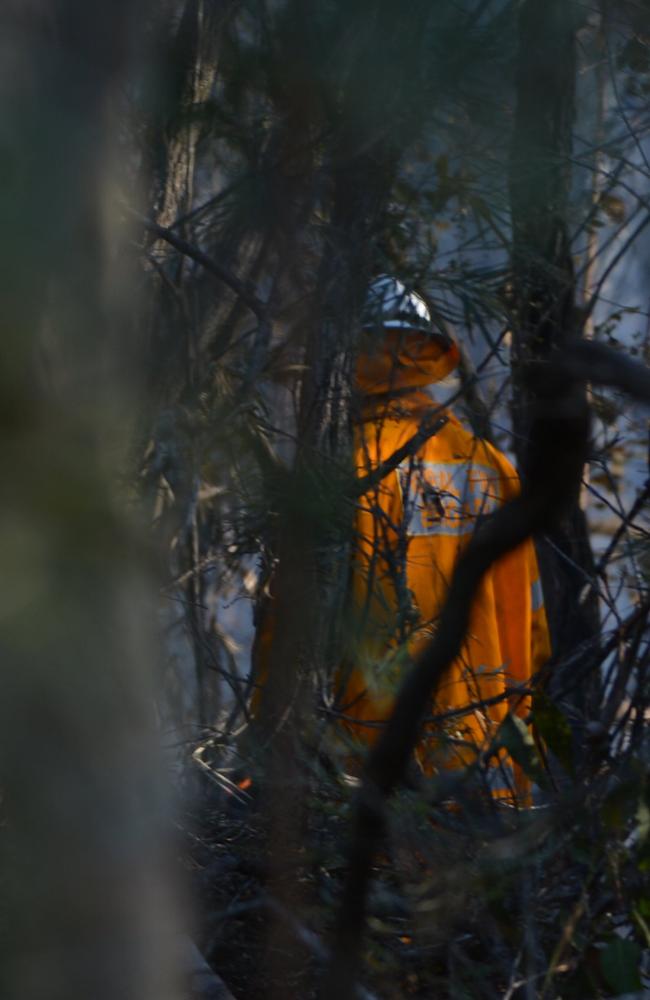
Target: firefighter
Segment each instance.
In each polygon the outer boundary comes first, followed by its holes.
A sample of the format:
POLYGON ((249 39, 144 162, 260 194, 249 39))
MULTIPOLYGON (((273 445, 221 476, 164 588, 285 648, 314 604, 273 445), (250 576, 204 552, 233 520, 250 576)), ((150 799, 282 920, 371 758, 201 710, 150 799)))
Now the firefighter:
MULTIPOLYGON (((459 350, 445 328, 434 321, 424 300, 393 277, 381 276, 372 283, 367 300, 357 378, 361 407, 356 434, 356 474, 371 484, 357 505, 352 572, 353 621, 345 661, 338 680, 337 709, 348 731, 364 744, 371 743, 390 714, 400 679, 424 644, 432 638, 456 563, 480 520, 519 492, 518 476, 507 458, 489 442, 478 438, 447 407, 435 403, 435 384, 447 378, 459 363, 459 350), (422 431, 430 436, 377 481, 377 470, 422 431)), ((510 709, 521 716, 529 710, 529 700, 520 693, 551 653, 535 550, 531 539, 493 565, 485 575, 473 604, 469 627, 461 654, 448 671, 431 706, 431 721, 416 753, 425 772, 468 767, 492 744, 499 725, 510 709)), ((505 798, 526 796, 525 780, 503 753, 495 755, 488 772, 493 795, 505 798)))

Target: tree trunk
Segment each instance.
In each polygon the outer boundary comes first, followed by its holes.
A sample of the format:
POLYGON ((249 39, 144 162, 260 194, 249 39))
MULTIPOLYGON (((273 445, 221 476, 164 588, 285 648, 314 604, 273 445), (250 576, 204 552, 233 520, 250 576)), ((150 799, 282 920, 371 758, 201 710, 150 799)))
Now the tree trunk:
MULTIPOLYGON (((517 448, 522 474, 527 475, 523 462, 532 406, 544 399, 545 386, 533 376, 523 380, 527 364, 562 351, 579 324, 573 264, 569 242, 568 209, 576 69, 576 32, 580 17, 577 5, 567 0, 525 0, 519 16, 519 45, 516 78, 517 102, 511 158, 510 186, 513 235, 513 424, 518 429, 517 448)), ((540 563, 555 660, 559 662, 552 685, 566 681, 561 662, 571 655, 571 674, 587 668, 599 635, 598 596, 592 585, 594 565, 584 514, 577 501, 558 527, 538 541, 540 563)), ((597 705, 598 680, 594 675, 575 688, 572 704, 579 717, 589 715, 597 705)))
POLYGON ((116 159, 109 107, 118 96, 127 43, 138 33, 127 0, 99 6, 80 0, 19 2, 2 5, 0 36, 12 67, 0 83, 5 154, 10 165, 2 185, 2 327, 0 460, 5 471, 0 492, 4 586, 0 603, 3 689, 0 701, 0 786, 3 795, 0 994, 8 1000, 116 1000, 172 1000, 176 995, 172 910, 162 828, 166 820, 153 728, 151 668, 156 656, 141 538, 127 522, 114 490, 131 428, 129 417, 135 385, 134 303, 123 280, 131 266, 107 221, 116 159))

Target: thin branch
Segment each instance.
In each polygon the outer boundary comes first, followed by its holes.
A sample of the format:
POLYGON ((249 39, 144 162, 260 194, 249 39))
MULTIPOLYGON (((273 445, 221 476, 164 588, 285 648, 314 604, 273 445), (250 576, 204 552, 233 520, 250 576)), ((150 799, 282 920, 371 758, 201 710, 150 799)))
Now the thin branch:
MULTIPOLYGON (((424 724, 437 724, 457 718, 461 718, 478 710, 482 710, 486 707, 497 705, 515 697, 522 699, 534 693, 534 687, 522 685, 509 685, 502 693, 479 701, 469 702, 458 708, 428 716, 423 719, 424 724)), ((345 709, 349 707, 345 705, 343 710, 322 706, 319 710, 322 714, 352 724, 357 728, 382 729, 386 724, 386 719, 362 719, 345 714, 345 709)), ((358 695, 354 702, 360 700, 358 695)))
MULTIPOLYGON (((634 361, 622 352, 616 351, 599 342, 582 340, 571 344, 562 355, 561 362, 564 373, 576 379, 584 379, 594 384, 616 389, 628 395, 637 401, 646 405, 650 404, 650 369, 639 363, 634 361)), ((650 222, 650 214, 646 220, 650 222)))
POLYGON ((204 269, 230 288, 258 319, 260 325, 268 326, 269 318, 267 305, 259 296, 253 287, 202 251, 202 250, 176 234, 169 228, 162 226, 129 207, 125 206, 130 214, 141 222, 144 228, 172 246, 179 252, 200 264, 204 269))
POLYGON ((417 453, 424 443, 434 436, 448 423, 449 417, 445 414, 440 414, 440 409, 436 410, 423 419, 417 431, 387 459, 366 475, 360 478, 355 485, 355 490, 357 497, 361 497, 374 488, 404 461, 417 453))
POLYGON ((622 537, 633 524, 634 520, 644 507, 650 495, 650 480, 647 480, 630 509, 623 518, 618 528, 612 536, 607 548, 603 553, 596 567, 595 573, 598 577, 604 572, 616 548, 622 537))
POLYGON ((647 213, 613 258, 604 270, 590 298, 584 311, 584 318, 585 322, 591 315, 597 303, 600 292, 612 272, 617 266, 628 251, 631 246, 640 234, 650 223, 650 213, 647 213))

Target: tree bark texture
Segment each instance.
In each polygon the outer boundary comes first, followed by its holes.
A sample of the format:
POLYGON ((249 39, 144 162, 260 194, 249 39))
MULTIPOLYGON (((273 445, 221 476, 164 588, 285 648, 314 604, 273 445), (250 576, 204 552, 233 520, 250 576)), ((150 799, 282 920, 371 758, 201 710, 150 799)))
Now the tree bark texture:
MULTIPOLYGON (((513 240, 513 425, 517 431, 517 452, 524 479, 528 473, 525 454, 532 407, 543 403, 548 394, 543 375, 537 376, 534 363, 562 352, 580 326, 568 222, 576 69, 576 35, 580 14, 577 4, 563 0, 526 0, 520 10, 516 86, 517 100, 511 156, 510 187, 513 240)), ((593 586, 594 565, 584 513, 577 501, 537 544, 554 655, 558 662, 583 645, 585 658, 593 655, 598 642, 599 616, 597 591, 593 586)), ((579 717, 589 714, 597 705, 598 683, 594 676, 577 689, 573 707, 579 717)), ((557 669, 552 686, 563 681, 561 666, 557 669)))
POLYGON ((173 84, 170 88, 168 114, 165 121, 160 123, 159 130, 154 142, 157 147, 154 176, 157 183, 157 223, 166 227, 174 225, 178 219, 192 208, 197 144, 201 129, 199 111, 210 96, 216 76, 218 40, 222 23, 232 5, 225 0, 187 0, 175 37, 170 60, 159 72, 172 75, 173 84))

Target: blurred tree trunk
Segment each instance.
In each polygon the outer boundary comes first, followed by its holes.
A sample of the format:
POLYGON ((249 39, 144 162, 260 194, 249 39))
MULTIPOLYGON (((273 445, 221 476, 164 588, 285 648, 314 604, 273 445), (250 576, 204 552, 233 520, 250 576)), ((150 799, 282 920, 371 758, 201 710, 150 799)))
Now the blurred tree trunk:
MULTIPOLYGON (((306 314, 303 347, 305 367, 301 382, 295 459, 286 488, 286 501, 280 513, 277 574, 274 583, 274 628, 259 721, 264 741, 270 745, 268 780, 272 893, 292 912, 301 890, 295 875, 303 836, 301 807, 305 769, 299 763, 302 741, 313 732, 315 677, 326 678, 336 666, 347 585, 352 522, 352 406, 356 349, 362 306, 375 254, 382 215, 394 181, 401 150, 392 135, 387 135, 382 113, 398 87, 393 74, 400 74, 422 10, 399 41, 405 46, 385 60, 385 76, 379 81, 373 71, 378 51, 390 35, 391 3, 369 16, 364 4, 349 14, 363 19, 360 34, 350 33, 361 50, 351 53, 349 77, 341 80, 341 107, 324 112, 317 95, 311 108, 304 94, 296 94, 287 129, 297 146, 296 156, 284 156, 292 166, 293 188, 286 203, 298 205, 305 193, 314 191, 314 177, 320 173, 321 203, 311 205, 328 220, 319 244, 319 261, 306 314), (320 162, 313 158, 318 144, 305 153, 305 128, 296 127, 304 115, 316 136, 321 122, 330 138, 320 162)), ((284 922, 275 921, 270 930, 267 957, 270 983, 288 983, 298 963, 295 945, 284 922)), ((295 31, 313 32, 309 10, 301 0, 295 0, 295 31)), ((298 240, 305 240, 297 214, 295 228, 298 240)), ((286 995, 276 984, 272 996, 286 995)))
MULTIPOLYGON (((283 507, 279 510, 278 567, 274 584, 274 631, 268 666, 270 681, 264 688, 259 721, 264 740, 270 743, 268 782, 270 831, 271 884, 273 893, 290 911, 297 905, 300 891, 296 873, 303 838, 302 789, 305 771, 300 762, 305 737, 313 733, 316 680, 330 674, 337 656, 337 628, 341 621, 340 609, 347 587, 351 518, 346 486, 351 480, 353 364, 362 301, 365 293, 379 218, 393 178, 382 157, 373 160, 340 141, 330 152, 328 225, 312 292, 305 315, 302 345, 305 367, 301 382, 295 459, 287 481, 283 507)), ((270 929, 267 958, 270 981, 277 984, 289 981, 299 962, 291 932, 284 921, 275 920, 270 929)), ((308 197, 316 164, 299 150, 297 156, 285 155, 293 170, 301 160, 300 180, 294 174, 291 200, 295 206, 308 197)), ((304 236, 298 215, 283 235, 285 256, 293 255, 304 236)), ((286 135, 300 136, 304 133, 290 118, 286 135)), ((304 105, 295 109, 300 117, 305 111, 304 105)))
POLYGON ((3 794, 0 994, 8 1000, 116 1000, 169 1000, 178 995, 174 972, 173 923, 163 826, 167 819, 153 727, 151 670, 155 658, 149 589, 142 542, 124 516, 124 499, 114 495, 130 433, 133 396, 140 375, 134 323, 135 307, 126 279, 133 266, 108 221, 116 216, 111 197, 119 159, 111 114, 137 28, 127 0, 97 6, 81 0, 4 3, 0 26, 5 71, 0 84, 5 171, 0 195, 3 352, 0 367, 2 485, 0 492, 3 569, 0 640, 4 673, 0 706, 0 785, 3 794))
MULTIPOLYGON (((372 267, 376 260, 378 236, 404 147, 422 130, 422 117, 413 113, 413 79, 404 71, 410 60, 424 56, 417 44, 430 16, 430 5, 418 2, 405 20, 393 0, 375 4, 357 0, 352 5, 341 5, 340 18, 349 30, 343 42, 337 37, 331 60, 341 66, 336 106, 321 99, 319 92, 293 93, 287 128, 297 151, 283 158, 292 165, 293 191, 287 191, 287 203, 297 203, 296 187, 313 193, 311 209, 327 220, 319 245, 318 267, 306 316, 303 343, 305 370, 301 380, 294 475, 295 485, 280 534, 277 582, 277 611, 279 616, 285 579, 287 588, 287 619, 275 629, 270 671, 275 681, 264 690, 265 729, 270 732, 284 715, 307 664, 311 673, 336 666, 336 599, 348 570, 348 545, 353 517, 349 496, 354 474, 351 464, 354 363, 362 307, 372 267), (295 654, 277 651, 289 641, 295 654), (308 146, 308 121, 314 142, 308 146), (278 681, 285 675, 289 689, 278 681)), ((310 8, 303 0, 293 0, 287 51, 288 79, 306 76, 301 61, 315 44, 310 8)))
MULTIPOLYGON (((347 487, 351 482, 353 364, 362 300, 367 283, 376 226, 393 177, 383 160, 371 173, 362 155, 335 176, 330 239, 321 263, 316 292, 309 317, 305 347, 306 372, 302 382, 296 459, 288 488, 292 503, 282 514, 275 593, 274 635, 268 668, 271 681, 264 686, 261 725, 272 747, 269 787, 271 815, 272 890, 286 907, 296 906, 298 890, 296 868, 303 836, 300 810, 302 769, 298 764, 301 739, 313 729, 315 678, 329 678, 337 660, 348 574, 351 519, 347 487)), ((285 922, 275 921, 269 940, 269 966, 273 982, 282 982, 292 968, 292 961, 273 957, 295 953, 295 944, 285 922)))
MULTIPOLYGON (((576 69, 576 35, 580 14, 577 5, 566 0, 526 0, 520 11, 516 83, 517 103, 511 160, 510 185, 513 232, 513 289, 515 320, 513 330, 513 425, 518 431, 518 457, 524 474, 523 461, 532 405, 545 397, 545 386, 535 378, 522 379, 527 363, 562 351, 581 320, 575 305, 576 293, 573 262, 569 243, 568 218, 576 69)), ((571 655, 570 671, 573 676, 592 659, 599 631, 598 597, 590 585, 595 568, 584 514, 577 501, 558 527, 539 540, 540 563, 555 658, 560 661, 571 655)), ((594 675, 575 688, 571 701, 579 714, 590 714, 596 703, 597 679, 594 675)), ((561 670, 557 670, 552 684, 567 681, 561 670)))

